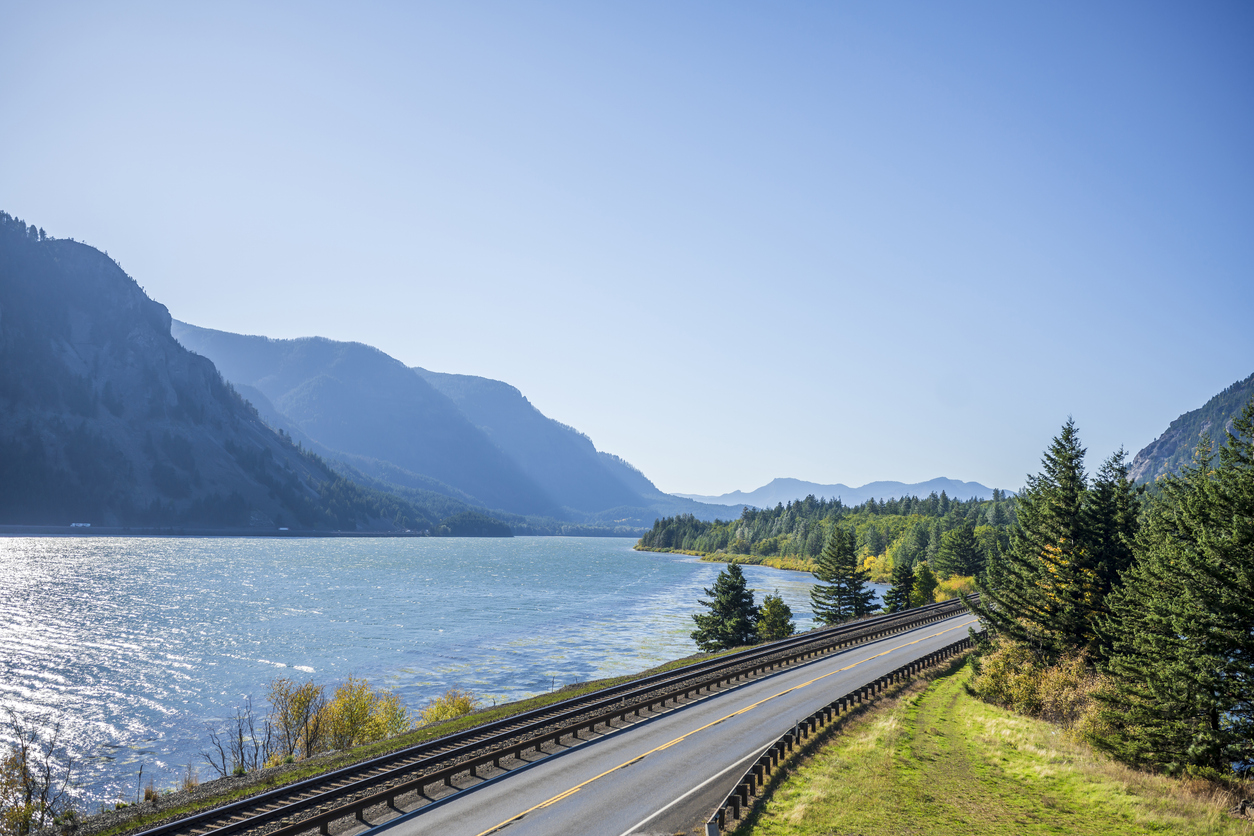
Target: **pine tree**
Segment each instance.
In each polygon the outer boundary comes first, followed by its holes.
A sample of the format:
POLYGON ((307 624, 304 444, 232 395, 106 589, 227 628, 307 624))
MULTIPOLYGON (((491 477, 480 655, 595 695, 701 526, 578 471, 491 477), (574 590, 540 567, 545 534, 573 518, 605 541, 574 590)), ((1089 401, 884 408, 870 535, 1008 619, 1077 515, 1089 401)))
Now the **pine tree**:
MULTIPOLYGON (((1086 524, 1089 543, 1087 561, 1097 575, 1097 595, 1100 603, 1120 584, 1122 575, 1133 565, 1134 555, 1133 548, 1137 533, 1140 509, 1139 490, 1129 481, 1125 450, 1121 448, 1101 466, 1090 487, 1086 509, 1086 524)), ((1105 614, 1104 602, 1098 605, 1105 614)))
POLYGON ((1112 616, 1105 624, 1111 638, 1111 653, 1103 666, 1109 685, 1099 693, 1108 730, 1097 735, 1095 742, 1122 760, 1135 764, 1221 775, 1254 759, 1254 403, 1252 399, 1234 425, 1216 468, 1209 438, 1204 438, 1191 467, 1163 481, 1137 540, 1137 560, 1108 602, 1112 616))
POLYGON ((720 571, 713 587, 704 590, 709 599, 700 599, 698 603, 709 609, 708 613, 691 615, 698 628, 690 634, 701 650, 706 652, 754 644, 757 639, 757 625, 759 613, 740 566, 733 561, 725 570, 720 571))
POLYGON ((835 525, 813 573, 818 582, 811 590, 812 610, 817 621, 830 625, 870 614, 876 591, 869 588, 869 574, 858 569, 855 532, 835 525))
POLYGON ((985 578, 975 580, 982 599, 971 608, 993 632, 1024 643, 1051 659, 1067 650, 1084 647, 1096 638, 1096 616, 1100 602, 1098 576, 1089 563, 1090 540, 1085 509, 1087 478, 1083 466, 1084 454, 1074 422, 1069 419, 1042 458, 1042 473, 1026 478, 1028 483, 1018 497, 1009 550, 990 561, 985 578))
POLYGON ((897 612, 909 608, 911 595, 914 585, 914 579, 913 568, 909 562, 903 560, 894 566, 890 588, 884 597, 884 612, 889 613, 897 612))
POLYGON ((776 589, 775 594, 769 594, 764 597, 760 612, 758 623, 758 636, 763 641, 771 641, 788 637, 795 632, 795 626, 792 621, 793 614, 790 608, 776 589))
POLYGON ((934 567, 940 577, 945 578, 957 575, 962 576, 975 576, 983 570, 984 559, 983 552, 971 527, 963 525, 943 534, 934 567))
POLYGON ((919 563, 914 570, 913 588, 910 597, 910 607, 918 607, 933 603, 934 593, 939 583, 935 574, 927 563, 919 563))

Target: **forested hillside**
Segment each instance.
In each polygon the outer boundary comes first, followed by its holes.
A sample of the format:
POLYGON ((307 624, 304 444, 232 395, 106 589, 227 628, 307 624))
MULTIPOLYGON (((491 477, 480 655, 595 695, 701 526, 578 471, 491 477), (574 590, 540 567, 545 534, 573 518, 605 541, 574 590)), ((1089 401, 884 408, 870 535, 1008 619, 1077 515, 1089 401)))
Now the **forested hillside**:
POLYGON ((350 529, 436 528, 437 523, 421 508, 404 499, 365 489, 335 474, 286 435, 276 434, 219 374, 211 362, 184 349, 170 336, 171 315, 104 253, 75 241, 49 238, 42 231, 0 211, 0 523, 66 525, 74 521, 100 525, 350 529))
POLYGON ((893 566, 928 561, 935 569, 947 532, 969 530, 979 545, 981 562, 1005 547, 1007 527, 1014 521, 1015 501, 995 489, 993 500, 951 501, 944 492, 923 498, 913 497, 868 501, 858 506, 846 506, 839 500, 819 500, 812 496, 800 501, 761 510, 746 508, 737 520, 706 522, 687 515, 660 519, 636 546, 640 550, 675 551, 727 557, 738 556, 746 562, 761 562, 792 568, 811 568, 827 542, 834 525, 843 525, 855 531, 860 560, 876 580, 886 580, 893 566))

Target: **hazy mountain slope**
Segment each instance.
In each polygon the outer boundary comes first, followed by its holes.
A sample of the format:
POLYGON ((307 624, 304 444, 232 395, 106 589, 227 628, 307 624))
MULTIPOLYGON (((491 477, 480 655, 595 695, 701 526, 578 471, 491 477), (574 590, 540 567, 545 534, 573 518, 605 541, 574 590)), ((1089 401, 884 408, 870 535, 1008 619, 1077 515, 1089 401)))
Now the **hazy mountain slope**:
POLYGON ((1173 474, 1192 461, 1193 454, 1204 433, 1209 433, 1216 446, 1227 444, 1226 434, 1235 418, 1254 395, 1254 374, 1248 377, 1228 387, 1199 408, 1183 414, 1172 422, 1162 435, 1135 455, 1130 471, 1131 478, 1136 482, 1150 481, 1164 475, 1173 474))
POLYGON ((333 470, 363 485, 381 490, 404 488, 419 492, 428 507, 456 507, 456 513, 476 508, 483 509, 483 503, 466 493, 437 480, 403 469, 392 463, 332 450, 312 439, 294 422, 276 409, 267 396, 254 386, 232 383, 237 391, 257 409, 259 415, 271 428, 285 432, 292 440, 327 460, 327 465, 333 470), (452 500, 453 506, 448 506, 448 500, 452 500))
POLYGON ((256 388, 268 398, 274 409, 296 425, 304 435, 331 451, 392 464, 404 471, 433 479, 428 488, 442 483, 474 497, 491 507, 521 514, 557 514, 559 504, 462 414, 456 404, 403 364, 371 346, 313 338, 281 340, 216 331, 176 322, 172 331, 184 346, 213 360, 228 380, 256 388))
MULTIPOLYGON (((345 486, 325 467, 273 432, 221 377, 210 361, 187 351, 170 336, 170 315, 104 254, 91 247, 68 240, 39 240, 25 225, 0 212, 0 522, 12 524, 94 524, 153 525, 340 527, 323 493, 333 489, 346 516, 360 506, 361 492, 345 486)), ((407 508, 417 523, 430 523, 407 508)))
POLYGON ((515 387, 503 382, 475 376, 441 373, 415 368, 415 372, 454 402, 468 419, 487 434, 489 438, 518 464, 526 474, 562 505, 583 512, 596 512, 619 506, 642 504, 642 498, 606 467, 590 439, 576 430, 543 415, 515 387))
POLYGON ((966 482, 942 477, 919 483, 909 484, 893 481, 877 481, 855 488, 840 484, 825 485, 789 478, 776 478, 766 485, 750 492, 736 491, 719 496, 708 496, 685 494, 678 495, 706 503, 751 505, 760 508, 768 508, 780 503, 786 504, 812 495, 818 498, 840 498, 845 505, 858 505, 872 498, 881 499, 911 496, 925 497, 934 492, 944 492, 952 499, 966 500, 972 498, 987 499, 992 497, 992 489, 975 482, 966 482))

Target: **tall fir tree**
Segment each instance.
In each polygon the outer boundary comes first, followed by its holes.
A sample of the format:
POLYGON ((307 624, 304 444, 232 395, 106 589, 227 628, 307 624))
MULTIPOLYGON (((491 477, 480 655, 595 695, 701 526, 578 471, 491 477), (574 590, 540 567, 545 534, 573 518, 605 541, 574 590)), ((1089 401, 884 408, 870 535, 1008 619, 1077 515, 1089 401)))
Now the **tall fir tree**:
POLYGON ((975 576, 984 569, 984 553, 975 536, 973 527, 962 525, 943 534, 939 550, 934 563, 934 568, 940 577, 945 578, 953 576, 975 576))
POLYGON ((701 650, 706 652, 754 644, 757 640, 757 625, 759 613, 740 566, 733 561, 728 567, 720 572, 713 587, 703 590, 710 599, 700 599, 698 603, 709 609, 709 613, 698 613, 691 615, 698 628, 690 634, 701 650))
POLYGON ((1107 686, 1097 694, 1104 706, 1105 729, 1094 742, 1127 763, 1220 776, 1254 760, 1254 400, 1250 401, 1228 435, 1228 446, 1220 450, 1217 468, 1208 437, 1199 447, 1193 465, 1177 476, 1162 480, 1137 541, 1137 560, 1110 597, 1111 618, 1104 624, 1112 642, 1109 658, 1103 663, 1107 686))
POLYGON ((1096 594, 1095 609, 1103 616, 1107 615, 1106 598, 1121 582, 1122 576, 1132 566, 1134 559, 1134 545, 1139 527, 1141 489, 1134 486, 1128 477, 1129 471, 1125 451, 1121 448, 1104 462, 1092 481, 1085 508, 1088 543, 1087 561, 1096 576, 1096 594))
POLYGON ((970 606, 993 632, 1024 643, 1051 659, 1070 649, 1088 646, 1096 637, 1095 613, 1099 587, 1097 574, 1089 564, 1087 520, 1084 507, 1088 483, 1083 464, 1085 453, 1073 420, 1069 419, 1044 455, 1041 474, 1027 477, 1027 484, 1016 500, 1016 522, 1012 529, 1010 548, 990 562, 985 578, 975 580, 981 601, 970 606))
POLYGON ((899 612, 910 607, 910 599, 914 584, 913 568, 908 561, 902 560, 894 567, 891 579, 891 586, 884 597, 884 612, 889 613, 899 612))
POLYGON ((856 536, 854 531, 835 525, 813 572, 814 577, 819 581, 811 590, 812 609, 816 619, 827 626, 870 614, 876 594, 869 586, 869 573, 859 570, 856 551, 856 536))

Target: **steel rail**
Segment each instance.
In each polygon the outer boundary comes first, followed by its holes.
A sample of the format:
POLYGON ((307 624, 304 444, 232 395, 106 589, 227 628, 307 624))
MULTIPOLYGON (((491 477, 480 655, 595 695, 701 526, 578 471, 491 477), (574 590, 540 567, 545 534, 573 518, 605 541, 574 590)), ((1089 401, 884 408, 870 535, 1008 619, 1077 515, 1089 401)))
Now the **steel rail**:
POLYGON ((279 829, 279 833, 324 826, 325 822, 359 813, 366 806, 389 802, 397 796, 436 782, 450 784, 454 775, 505 758, 617 717, 623 718, 715 686, 920 625, 949 616, 964 609, 960 599, 817 630, 554 703, 341 768, 144 830, 136 836, 175 836, 179 834, 227 836, 261 827, 390 783, 386 789, 346 808, 337 807, 279 829), (420 771, 420 777, 398 781, 420 771))

